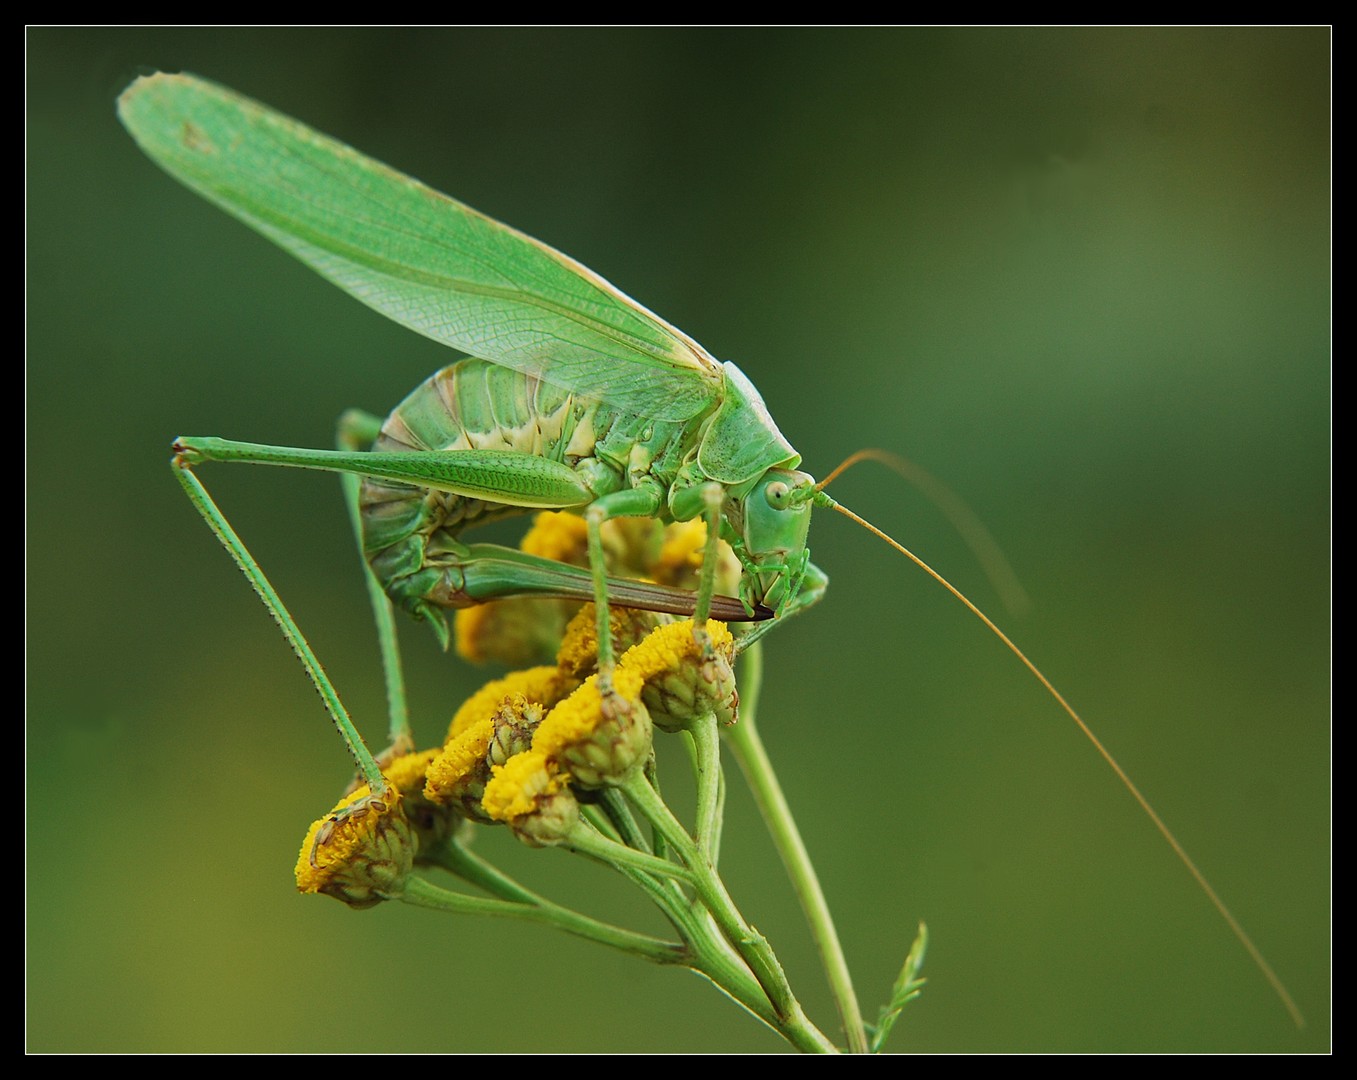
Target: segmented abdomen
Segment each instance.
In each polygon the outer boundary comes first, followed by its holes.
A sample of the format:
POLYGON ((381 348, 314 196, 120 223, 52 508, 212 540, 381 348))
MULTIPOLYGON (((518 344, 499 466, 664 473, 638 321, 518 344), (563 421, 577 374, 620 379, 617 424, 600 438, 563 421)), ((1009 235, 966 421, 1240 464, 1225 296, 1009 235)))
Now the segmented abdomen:
MULTIPOLYGON (((509 450, 574 466, 586 460, 590 489, 601 493, 646 481, 668 486, 682 462, 694 454, 701 421, 663 422, 622 412, 604 403, 581 397, 529 375, 477 359, 466 359, 441 370, 416 389, 389 417, 372 449, 380 451, 509 450)), ((390 481, 365 478, 360 497, 364 552, 391 600, 419 617, 431 620, 443 641, 448 640, 444 609, 476 602, 463 593, 461 532, 472 525, 529 512, 523 508, 390 481)))
MULTIPOLYGON (((572 394, 533 377, 473 358, 448 366, 425 381, 392 412, 372 449, 383 451, 505 449, 571 463, 594 454, 596 403, 578 401, 572 394)), ((401 580, 440 563, 439 555, 468 526, 522 513, 525 509, 389 481, 364 479, 360 496, 365 553, 382 583, 396 600, 401 580)))

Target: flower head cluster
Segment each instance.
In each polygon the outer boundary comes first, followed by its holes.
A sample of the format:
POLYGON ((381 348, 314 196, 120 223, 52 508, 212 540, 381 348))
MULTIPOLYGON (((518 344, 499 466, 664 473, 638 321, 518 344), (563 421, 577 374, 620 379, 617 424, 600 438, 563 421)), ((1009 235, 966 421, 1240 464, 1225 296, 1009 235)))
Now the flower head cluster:
MULTIPOLYGON (((549 640, 555 663, 524 667, 481 687, 454 714, 443 748, 401 756, 384 767, 389 789, 376 799, 361 785, 309 831, 297 864, 298 887, 305 892, 324 892, 360 908, 397 894, 420 855, 447 841, 458 820, 507 823, 526 842, 543 845, 562 842, 578 820, 577 791, 619 784, 651 757, 654 727, 673 732, 703 716, 715 714, 723 723, 733 723, 738 702, 732 669, 734 639, 723 623, 708 621, 709 655, 698 642, 692 621, 647 611, 612 607, 609 626, 617 659, 609 692, 599 690, 597 618, 593 605, 551 600, 513 600, 457 612, 457 650, 470 658, 520 661, 539 655, 549 640)), ((706 532, 700 522, 661 527, 650 520, 610 521, 604 535, 611 570, 689 588, 695 583, 706 532)), ((521 546, 530 553, 583 564, 586 559, 585 523, 571 514, 540 513, 521 546)))
POLYGON ((471 817, 508 823, 525 839, 538 844, 562 840, 576 820, 573 791, 619 784, 650 757, 654 726, 674 731, 702 716, 711 714, 732 723, 738 702, 731 664, 735 643, 728 629, 718 621, 707 624, 714 656, 705 660, 690 620, 673 621, 671 617, 632 611, 613 612, 613 632, 628 646, 613 671, 611 694, 600 690, 598 673, 584 675, 598 661, 594 611, 588 604, 568 626, 559 651, 557 668, 533 668, 487 685, 459 711, 442 754, 430 764, 425 794, 434 802, 457 805, 471 817))
MULTIPOLYGON (((564 837, 575 821, 574 791, 620 783, 650 757, 654 727, 675 731, 699 716, 714 713, 724 722, 733 722, 737 700, 732 670, 733 637, 722 623, 708 622, 713 655, 704 659, 691 622, 648 611, 612 607, 609 614, 614 651, 621 654, 612 675, 610 690, 599 690, 596 613, 587 603, 556 631, 555 665, 528 668, 491 682, 471 697, 455 717, 442 753, 430 764, 425 794, 436 803, 455 806, 474 820, 507 822, 529 843, 552 843, 564 837)), ((622 519, 605 523, 603 538, 610 571, 684 587, 696 585, 706 533, 701 521, 663 527, 647 519, 622 519)), ((465 656, 523 656, 525 637, 514 639, 512 629, 523 613, 520 601, 505 601, 485 613, 458 613, 458 648, 465 656)), ((587 555, 585 522, 571 514, 540 513, 522 544, 524 551, 585 566, 587 555)))

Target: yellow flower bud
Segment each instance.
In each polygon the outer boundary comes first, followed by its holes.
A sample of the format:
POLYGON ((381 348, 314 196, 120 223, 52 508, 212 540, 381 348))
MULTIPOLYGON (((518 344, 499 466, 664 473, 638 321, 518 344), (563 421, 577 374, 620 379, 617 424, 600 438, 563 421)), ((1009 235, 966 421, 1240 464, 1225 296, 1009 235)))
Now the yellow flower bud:
POLYGON ((539 798, 533 813, 521 816, 512 820, 510 826, 517 837, 529 846, 538 847, 555 846, 565 841, 579 821, 579 803, 568 786, 539 798))
POLYGON ((445 843, 457 826, 459 818, 449 808, 432 803, 424 794, 427 771, 442 752, 439 748, 424 751, 408 753, 395 758, 383 767, 383 773, 402 798, 401 807, 406 819, 414 831, 416 843, 415 864, 425 862, 433 851, 445 843))
POLYGON ((492 779, 485 786, 484 811, 491 819, 508 823, 523 841, 534 846, 549 846, 562 841, 578 821, 578 803, 567 785, 568 778, 557 770, 542 752, 531 749, 515 756, 503 765, 494 766, 492 779))
POLYGON ((578 602, 558 599, 520 598, 511 600, 489 602, 457 610, 454 614, 455 649, 460 655, 474 663, 498 662, 513 667, 544 663, 553 657, 568 620, 578 607, 578 602))
POLYGON ((494 734, 494 718, 489 716, 465 727, 456 735, 451 737, 429 767, 424 793, 431 802, 440 805, 456 805, 472 818, 481 819, 479 805, 481 792, 489 773, 489 766, 485 759, 486 751, 494 734))
POLYGON ((652 744, 652 729, 649 716, 640 699, 643 679, 618 667, 614 674, 615 697, 604 699, 597 688, 597 676, 592 676, 550 712, 539 728, 533 742, 533 750, 565 766, 575 781, 587 788, 618 782, 649 756, 652 744))
POLYGON ((492 715, 506 697, 521 693, 529 701, 539 702, 549 707, 565 696, 578 685, 578 680, 563 674, 557 666, 542 666, 511 673, 503 678, 490 681, 466 701, 453 717, 448 734, 449 742, 466 728, 492 715))
POLYGON ((520 693, 503 698, 493 714, 466 727, 449 741, 428 767, 424 795, 435 804, 455 806, 468 817, 483 822, 497 820, 487 815, 482 806, 482 799, 486 784, 491 778, 493 766, 500 765, 531 746, 533 734, 546 711, 542 705, 529 701, 520 693))
POLYGON ((644 684, 641 695, 655 725, 665 731, 679 730, 698 717, 713 712, 723 724, 734 723, 737 715, 738 697, 733 669, 734 639, 725 624, 711 619, 706 624, 715 655, 705 662, 693 632, 693 621, 686 620, 661 627, 621 657, 618 667, 641 678, 644 684))
POLYGON ((344 798, 330 814, 313 823, 303 843, 295 869, 298 890, 304 893, 321 893, 335 897, 355 908, 365 908, 400 895, 413 865, 418 840, 402 809, 402 796, 391 786, 380 797, 371 797, 366 784, 344 798))
POLYGON ((523 552, 560 562, 581 566, 587 565, 588 539, 587 525, 582 517, 566 512, 547 511, 535 514, 532 525, 520 543, 520 548, 523 552))
MULTIPOLYGON (((593 603, 584 605, 567 626, 557 654, 558 665, 563 673, 576 679, 582 679, 597 668, 598 644, 596 608, 593 603)), ((610 607, 609 612, 611 634, 615 649, 624 651, 642 640, 657 627, 673 620, 672 615, 629 608, 610 607)))

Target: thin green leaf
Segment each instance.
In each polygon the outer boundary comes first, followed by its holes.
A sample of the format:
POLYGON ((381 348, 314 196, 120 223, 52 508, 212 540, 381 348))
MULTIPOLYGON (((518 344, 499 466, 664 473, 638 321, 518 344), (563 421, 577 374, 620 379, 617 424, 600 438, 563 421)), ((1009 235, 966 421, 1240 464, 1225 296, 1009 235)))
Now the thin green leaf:
POLYGON ((874 1053, 880 1052, 903 1008, 922 993, 922 989, 927 980, 918 976, 923 964, 928 941, 927 927, 921 922, 916 936, 892 990, 892 995, 887 1005, 883 1006, 878 1022, 871 1029, 870 1049, 874 1053))

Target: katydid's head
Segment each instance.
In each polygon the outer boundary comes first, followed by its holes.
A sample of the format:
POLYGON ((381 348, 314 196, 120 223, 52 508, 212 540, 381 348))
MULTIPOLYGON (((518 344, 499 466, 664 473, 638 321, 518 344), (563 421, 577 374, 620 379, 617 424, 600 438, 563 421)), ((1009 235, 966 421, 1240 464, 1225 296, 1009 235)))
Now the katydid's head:
POLYGON ((777 427, 756 387, 733 363, 725 363, 720 405, 705 423, 695 463, 701 477, 722 484, 726 490, 723 534, 742 562, 741 599, 750 610, 761 606, 783 613, 799 594, 809 566, 806 542, 815 481, 797 468, 802 459, 777 427))
POLYGON ((814 479, 804 472, 783 468, 770 468, 763 474, 739 501, 739 511, 731 516, 737 524, 739 551, 745 572, 741 587, 742 599, 780 611, 798 594, 809 563, 809 554, 806 546, 812 503, 816 491, 814 479))

